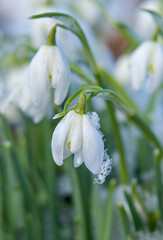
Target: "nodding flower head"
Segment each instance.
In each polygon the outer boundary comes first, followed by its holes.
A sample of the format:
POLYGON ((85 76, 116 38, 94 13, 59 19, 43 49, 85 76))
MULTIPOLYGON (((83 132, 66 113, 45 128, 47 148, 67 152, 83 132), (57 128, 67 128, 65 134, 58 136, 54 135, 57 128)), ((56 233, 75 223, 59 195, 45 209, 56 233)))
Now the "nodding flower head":
POLYGON ((69 88, 70 80, 70 68, 68 62, 66 58, 57 46, 42 45, 32 60, 29 68, 28 79, 28 83, 30 94, 32 98, 33 102, 37 107, 41 107, 41 106, 45 100, 48 89, 49 91, 49 86, 50 86, 55 89, 54 100, 55 104, 60 105, 64 100, 67 94, 69 88))
POLYGON ((74 167, 79 167, 83 162, 90 171, 94 174, 98 174, 96 182, 103 183, 106 177, 111 170, 109 157, 104 150, 104 145, 102 133, 99 130, 99 119, 97 113, 92 113, 92 115, 76 113, 74 110, 69 111, 59 123, 55 129, 53 133, 51 147, 52 145, 52 152, 55 163, 60 166, 63 164, 63 160, 68 157, 72 154, 74 154, 74 167))
POLYGON ((132 54, 130 60, 130 74, 132 85, 135 90, 139 90, 141 88, 146 87, 149 92, 153 92, 158 87, 162 80, 163 76, 163 69, 162 65, 163 61, 163 47, 159 42, 151 41, 146 41, 140 45, 132 54))

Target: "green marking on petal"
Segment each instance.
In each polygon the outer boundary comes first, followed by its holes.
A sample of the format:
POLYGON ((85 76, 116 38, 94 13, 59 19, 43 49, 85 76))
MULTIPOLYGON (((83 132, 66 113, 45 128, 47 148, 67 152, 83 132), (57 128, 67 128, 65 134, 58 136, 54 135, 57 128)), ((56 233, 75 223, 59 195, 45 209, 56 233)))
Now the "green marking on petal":
POLYGON ((49 81, 52 82, 52 75, 50 73, 49 77, 49 81))
POLYGON ((70 140, 67 145, 69 150, 70 150, 71 144, 70 140))
POLYGON ((148 73, 152 73, 150 74, 154 73, 154 67, 151 63, 148 67, 148 73))

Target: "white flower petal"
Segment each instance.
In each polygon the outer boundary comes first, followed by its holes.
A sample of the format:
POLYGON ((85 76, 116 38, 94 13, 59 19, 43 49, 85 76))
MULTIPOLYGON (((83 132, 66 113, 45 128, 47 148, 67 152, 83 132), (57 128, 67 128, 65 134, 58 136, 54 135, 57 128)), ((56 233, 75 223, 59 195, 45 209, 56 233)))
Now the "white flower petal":
POLYGON ((56 127, 53 133, 51 145, 53 158, 57 165, 61 166, 63 164, 64 150, 64 146, 67 135, 72 119, 74 115, 74 111, 73 110, 69 112, 64 116, 64 117, 59 123, 56 127))
POLYGON ((68 62, 68 61, 61 51, 56 46, 55 51, 55 60, 54 58, 53 63, 52 82, 52 87, 55 88, 56 88, 54 96, 54 100, 55 104, 60 105, 64 100, 67 94, 69 88, 70 82, 70 68, 68 62))
POLYGON ((63 155, 63 159, 65 159, 72 155, 72 154, 70 150, 67 145, 67 141, 65 140, 64 148, 63 155))
POLYGON ((83 160, 82 149, 81 149, 76 153, 74 155, 74 167, 76 168, 80 166, 83 162, 83 160))
POLYGON ((28 84, 31 97, 35 106, 40 107, 44 100, 46 93, 47 85, 49 77, 48 74, 48 53, 47 48, 48 50, 48 46, 42 46, 38 51, 32 60, 29 68, 28 77, 28 84))
POLYGON ((147 41, 142 44, 132 53, 129 63, 131 78, 132 85, 135 90, 139 90, 142 85, 146 79, 147 77, 148 64, 149 60, 150 53, 151 47, 151 42, 149 41, 147 41))
POLYGON ((74 118, 72 120, 67 137, 67 141, 66 139, 67 144, 69 147, 71 152, 74 153, 78 152, 81 148, 82 144, 82 115, 80 114, 78 114, 74 112, 74 118))
POLYGON ((154 62, 153 65, 154 70, 152 84, 151 82, 150 92, 152 92, 157 89, 158 86, 159 88, 159 85, 163 79, 163 47, 160 43, 156 42, 154 42, 155 46, 155 50, 153 62, 154 62))
POLYGON ((103 161, 104 153, 104 144, 102 139, 102 135, 100 133, 92 124, 90 118, 86 115, 84 113, 83 118, 83 158, 86 166, 93 174, 97 174, 99 171, 101 167, 103 161))

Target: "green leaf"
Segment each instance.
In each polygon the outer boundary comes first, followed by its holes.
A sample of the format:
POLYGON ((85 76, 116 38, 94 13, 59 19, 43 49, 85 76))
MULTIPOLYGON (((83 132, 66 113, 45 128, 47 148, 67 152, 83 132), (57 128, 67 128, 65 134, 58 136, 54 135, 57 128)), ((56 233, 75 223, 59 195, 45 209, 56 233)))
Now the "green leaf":
POLYGON ((140 215, 135 206, 135 204, 132 197, 129 193, 125 191, 125 193, 124 191, 125 197, 128 203, 133 219, 135 227, 135 228, 137 231, 140 230, 144 229, 144 224, 142 219, 140 215))
POLYGON ((103 230, 103 216, 102 205, 100 195, 100 186, 98 184, 94 184, 93 187, 92 196, 92 200, 91 204, 92 208, 91 211, 92 209, 93 222, 95 225, 95 235, 96 235, 98 240, 100 240, 102 236, 103 230))
POLYGON ((118 209, 120 218, 120 220, 122 231, 123 240, 127 239, 127 236, 131 233, 131 229, 132 229, 130 220, 123 205, 118 205, 118 209))
POLYGON ((116 182, 115 179, 112 179, 109 184, 108 194, 106 204, 104 211, 103 226, 103 235, 101 239, 106 240, 110 240, 111 238, 111 234, 113 218, 114 201, 114 191, 116 186, 116 182))
POLYGON ((72 158, 68 159, 70 160, 66 160, 64 165, 65 169, 69 176, 72 186, 72 192, 74 212, 74 216, 75 232, 75 240, 83 239, 85 240, 89 240, 91 239, 89 225, 87 224, 87 220, 84 207, 85 207, 84 201, 84 197, 82 193, 81 182, 79 176, 79 174, 77 174, 77 169, 74 168, 72 158))

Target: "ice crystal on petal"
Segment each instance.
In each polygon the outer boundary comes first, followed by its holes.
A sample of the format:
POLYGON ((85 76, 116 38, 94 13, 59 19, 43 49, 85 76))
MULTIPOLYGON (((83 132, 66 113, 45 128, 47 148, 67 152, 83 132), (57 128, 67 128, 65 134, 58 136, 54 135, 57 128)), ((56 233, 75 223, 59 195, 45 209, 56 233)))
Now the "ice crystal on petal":
POLYGON ((112 164, 112 161, 107 153, 107 150, 105 150, 104 158, 103 163, 99 172, 94 179, 94 183, 97 184, 103 184, 105 180, 105 179, 110 173, 112 169, 111 162, 112 164))

